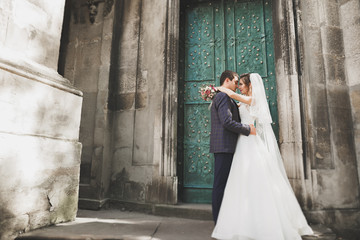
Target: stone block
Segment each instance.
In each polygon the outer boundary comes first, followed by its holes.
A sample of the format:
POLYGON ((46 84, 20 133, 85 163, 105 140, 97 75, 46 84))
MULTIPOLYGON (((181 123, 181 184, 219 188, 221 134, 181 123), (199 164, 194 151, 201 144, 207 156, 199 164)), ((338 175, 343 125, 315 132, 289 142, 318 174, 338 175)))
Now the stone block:
POLYGON ((3 48, 4 42, 6 39, 7 30, 8 26, 9 14, 9 9, 5 9, 0 6, 0 46, 2 46, 3 48))
MULTIPOLYGON (((90 22, 88 22, 88 19, 86 19, 87 21, 79 25, 79 28, 77 28, 78 31, 72 36, 76 36, 77 40, 81 42, 82 44, 91 43, 96 43, 101 45, 102 40, 103 28, 103 24, 90 24, 90 22)), ((88 18, 88 12, 86 8, 82 6, 82 10, 85 10, 85 18, 87 18, 88 18)))
POLYGON ((324 62, 323 54, 317 54, 309 53, 308 55, 308 59, 305 60, 305 64, 309 65, 308 72, 309 70, 309 85, 312 87, 317 85, 318 84, 324 84, 326 81, 324 69, 325 69, 324 62))
POLYGON ((104 126, 104 123, 99 123, 99 118, 104 118, 104 114, 106 114, 107 107, 108 101, 108 91, 100 91, 100 89, 97 93, 96 111, 96 119, 97 117, 96 125, 97 127, 104 126))
POLYGON ((74 42, 69 42, 65 50, 66 58, 64 61, 64 77, 70 81, 73 86, 75 82, 75 77, 76 67, 75 65, 76 61, 76 57, 78 48, 77 47, 77 43, 73 41, 74 42))
POLYGON ((278 93, 279 91, 279 99, 280 97, 279 103, 280 107, 279 108, 279 123, 281 126, 280 130, 280 134, 282 137, 281 141, 286 142, 301 142, 301 133, 299 130, 300 128, 298 118, 299 118, 298 111, 295 110, 299 108, 299 101, 298 97, 297 97, 299 93, 298 88, 297 76, 290 76, 289 75, 290 79, 279 86, 278 93))
POLYGON ((339 86, 331 84, 328 84, 327 87, 327 100, 329 108, 337 108, 350 110, 350 103, 348 91, 348 87, 346 85, 344 86, 339 86))
POLYGON ((352 118, 351 111, 350 107, 349 109, 342 108, 332 107, 330 109, 330 115, 329 119, 332 127, 332 131, 335 132, 348 131, 354 128, 352 118))
POLYGON ((126 200, 134 201, 139 202, 144 202, 145 198, 145 187, 143 184, 136 182, 129 181, 124 183, 124 194, 123 199, 126 200))
MULTIPOLYGON (((17 181, 22 183, 26 180, 30 181, 25 174, 25 178, 15 177, 9 179, 9 184, 12 184, 7 188, 3 187, 0 193, 4 196, 0 199, 2 206, 3 210, 1 211, 6 211, 7 215, 2 215, 1 220, 14 217, 20 216, 24 214, 28 214, 32 212, 42 212, 50 210, 49 204, 47 196, 47 190, 38 188, 32 184, 29 184, 22 186, 22 191, 17 191, 13 183, 17 181)), ((41 182, 40 177, 34 180, 38 181, 36 182, 41 182)), ((17 172, 12 169, 11 170, 12 173, 17 172)))
MULTIPOLYGON (((348 130, 341 130, 335 131, 332 133, 333 141, 332 143, 336 153, 336 157, 339 162, 341 162, 341 165, 345 165, 343 167, 349 168, 348 171, 353 173, 354 180, 356 177, 356 173, 357 171, 355 170, 357 165, 356 160, 354 145, 354 139, 352 131, 352 129, 348 130)), ((354 181, 354 186, 351 186, 355 189, 356 188, 356 184, 354 181)))
POLYGON ((105 142, 104 143, 105 139, 105 131, 107 131, 103 128, 95 128, 94 131, 94 145, 97 146, 104 146, 105 142))
POLYGON ((97 92, 98 89, 99 71, 98 67, 100 64, 99 54, 101 46, 99 43, 88 43, 80 45, 78 52, 76 63, 77 68, 74 70, 76 71, 75 76, 75 86, 85 92, 97 92))
POLYGON ((37 33, 35 29, 30 33, 34 36, 30 38, 28 42, 27 49, 25 52, 26 57, 31 59, 36 62, 50 68, 57 69, 57 65, 59 58, 59 47, 60 41, 55 49, 54 44, 58 42, 58 38, 44 33, 37 33))
POLYGON ((346 29, 343 30, 344 44, 345 53, 347 57, 354 57, 359 56, 360 52, 360 41, 358 40, 360 37, 360 18, 359 20, 359 24, 350 28, 346 29))
POLYGON ((344 55, 344 50, 343 35, 342 31, 343 30, 338 27, 324 26, 321 27, 321 32, 322 44, 323 48, 322 49, 324 54, 328 54, 339 55, 341 56, 344 55))
POLYGON ((346 58, 345 64, 346 63, 347 82, 348 86, 351 87, 360 84, 360 77, 359 79, 360 73, 360 67, 359 69, 360 63, 360 55, 356 55, 358 56, 350 57, 346 58))
POLYGON ((303 164, 302 159, 300 156, 302 156, 302 143, 289 142, 287 143, 282 143, 280 147, 281 149, 281 154, 283 159, 284 165, 287 175, 289 179, 302 179, 304 178, 303 173, 303 164), (299 155, 300 158, 295 157, 299 155))
MULTIPOLYGON (((24 56, 26 52, 29 39, 29 33, 26 28, 19 28, 14 21, 14 19, 10 18, 9 17, 7 28, 6 37, 4 40, 4 46, 18 53, 19 55, 24 56), (23 39, 20 42, 19 39, 23 39)), ((43 49, 39 49, 40 51, 43 49)))
MULTIPOLYGON (((98 107, 95 118, 95 128, 102 129, 102 131, 106 131, 105 130, 108 126, 109 123, 108 123, 110 115, 111 115, 107 110, 107 104, 103 105, 98 106, 98 107), (104 108, 101 108, 102 107, 104 108)), ((101 94, 100 92, 99 94, 101 94)), ((94 137, 96 137, 95 135, 94 137)), ((98 99, 99 101, 99 98, 98 99)))
POLYGON ((60 39, 62 23, 63 19, 64 1, 60 0, 50 2, 52 7, 45 7, 45 2, 33 2, 24 0, 22 1, 14 1, 11 5, 11 16, 8 21, 8 32, 6 38, 6 47, 26 56, 32 60, 45 65, 46 66, 53 69, 57 69, 57 56, 59 52, 60 39), (51 44, 42 45, 37 43, 48 42, 47 38, 54 39, 56 40, 51 42, 51 44), (36 39, 35 44, 28 44, 34 39, 36 39), (47 61, 50 55, 53 61, 47 61), (34 51, 34 46, 40 46, 35 49, 39 52, 34 51))
POLYGON ((16 135, 8 134, 0 134, 0 141, 4 149, 0 152, 2 168, 0 169, 2 181, 6 180, 7 184, 0 186, 0 191, 5 191, 5 189, 10 189, 14 190, 17 186, 21 185, 25 189, 34 186, 39 186, 43 184, 44 178, 48 178, 50 185, 53 178, 57 175, 54 173, 58 170, 60 175, 65 174, 68 170, 71 174, 72 169, 80 164, 80 160, 81 144, 75 142, 58 140, 49 138, 25 136, 23 137, 16 137, 16 135), (20 152, 18 146, 22 146, 20 152), (61 172, 63 169, 65 172, 61 172))
POLYGON ((149 112, 145 110, 137 110, 136 113, 135 118, 134 141, 134 149, 133 164, 138 165, 149 164, 153 163, 151 158, 152 154, 153 139, 151 134, 153 129, 153 124, 151 119, 149 116, 149 112))
POLYGON ((107 62, 102 62, 102 64, 99 69, 99 76, 98 87, 98 91, 104 92, 108 92, 109 90, 109 83, 110 67, 110 63, 108 64, 105 63, 107 62))
POLYGON ((318 131, 314 144, 313 161, 312 165, 314 169, 333 169, 334 165, 332 157, 331 148, 329 141, 322 141, 322 139, 324 139, 328 140, 328 134, 327 132, 323 133, 318 131))
POLYGON ((358 207, 359 203, 358 196, 358 192, 354 187, 354 181, 352 180, 354 176, 351 169, 346 169, 345 166, 340 166, 333 170, 317 170, 317 188, 313 190, 317 192, 315 194, 316 198, 315 201, 318 209, 354 208, 358 207))
POLYGON ((147 92, 137 92, 135 98, 136 96, 135 101, 135 109, 139 109, 147 107, 148 103, 147 92))
POLYGON ((135 97, 135 93, 121 93, 123 94, 118 94, 114 96, 113 102, 111 108, 113 110, 118 111, 125 110, 129 110, 134 108, 135 97))
POLYGON ((116 126, 114 130, 114 147, 119 148, 124 148, 124 147, 132 149, 134 136, 134 128, 135 120, 134 111, 124 111, 116 113, 115 119, 114 126, 116 126))
POLYGON ((29 214, 29 224, 30 230, 41 228, 41 227, 50 225, 50 212, 46 211, 38 211, 29 214))
POLYGON ((316 55, 322 54, 322 45, 321 32, 319 27, 315 26, 306 26, 304 30, 305 44, 308 49, 307 51, 311 56, 316 55))
POLYGON ((311 93, 313 100, 312 100, 315 105, 315 106, 320 107, 326 107, 328 106, 327 97, 327 93, 325 84, 320 83, 313 86, 314 87, 310 90, 311 92, 311 93))
MULTIPOLYGON (((7 134, 0 134, 0 143, 2 147, 0 151, 0 181, 7 183, 0 186, 0 201, 1 211, 6 213, 0 215, 0 221, 13 221, 12 218, 17 218, 27 214, 29 218, 24 228, 32 229, 49 225, 50 223, 54 223, 73 220, 77 210, 77 203, 78 193, 81 144, 73 141, 66 141, 57 139, 42 137, 7 134)), ((18 231, 15 225, 10 231, 18 231)))
POLYGON ((103 177, 100 173, 103 167, 103 150, 104 148, 100 146, 101 147, 94 147, 93 152, 93 158, 91 166, 91 175, 92 179, 91 183, 99 182, 99 180, 103 177))
POLYGON ((319 6, 318 1, 307 0, 303 0, 302 2, 301 0, 301 13, 304 23, 305 26, 319 26, 320 19, 319 18, 319 10, 318 12, 319 6))
MULTIPOLYGON (((357 159, 360 159, 360 146, 359 148, 360 144, 360 129, 356 129, 354 132, 355 149, 356 153, 357 159)), ((360 160, 358 160, 358 167, 359 165, 360 164, 360 160)), ((357 170, 360 170, 360 167, 357 168, 359 169, 357 170)))
MULTIPOLYGON (((338 0, 339 5, 342 5, 352 1, 353 0, 338 0)), ((355 1, 356 1, 357 0, 355 0, 355 1)))
POLYGON ((351 0, 343 1, 345 0, 340 0, 339 3, 339 7, 341 19, 341 24, 343 29, 349 28, 353 28, 354 25, 359 25, 360 17, 359 15, 360 5, 359 1, 355 0, 351 0))
POLYGON ((333 0, 319 0, 319 9, 320 25, 324 25, 323 24, 330 26, 334 26, 338 27, 340 26, 339 11, 337 1, 333 0))
POLYGON ((114 151, 113 161, 112 178, 112 182, 114 179, 116 174, 119 174, 125 166, 130 166, 133 152, 132 151, 132 147, 124 147, 120 148, 116 148, 114 151))
POLYGON ((78 133, 80 122, 80 114, 82 102, 82 97, 48 85, 8 72, 0 69, 0 86, 1 90, 0 97, 0 107, 2 110, 2 116, 0 119, 0 131, 11 133, 41 135, 74 140, 78 140, 78 133))
POLYGON ((27 214, 23 214, 23 215, 4 220, 5 221, 0 221, 0 240, 5 240, 14 239, 19 234, 26 232, 30 230, 28 223, 29 223, 29 217, 27 214))
POLYGON ((97 94, 95 93, 89 93, 85 92, 83 96, 83 105, 81 115, 80 136, 80 140, 83 144, 85 146, 92 146, 94 139, 95 116, 96 112, 96 108, 97 94))
POLYGON ((327 54, 324 54, 324 63, 326 78, 327 82, 336 85, 346 85, 345 66, 345 58, 343 57, 339 57, 327 54))
POLYGON ((80 184, 89 184, 90 182, 91 176, 90 172, 91 174, 91 163, 81 163, 80 170, 80 184))
POLYGON ((359 85, 349 88, 349 91, 351 103, 353 115, 354 124, 354 128, 356 129, 360 129, 360 83, 359 85))
MULTIPOLYGON (((120 67, 118 71, 118 76, 116 76, 116 81, 118 81, 118 92, 123 93, 128 93, 135 92, 136 88, 136 83, 137 75, 136 71, 137 65, 137 59, 130 59, 133 57, 122 56, 123 58, 127 58, 128 62, 124 63, 120 63, 120 67)), ((129 54, 135 54, 132 52, 136 50, 134 50, 128 53, 129 54)))
POLYGON ((91 146, 83 146, 82 150, 81 159, 81 164, 91 164, 93 155, 93 145, 89 145, 91 146))
MULTIPOLYGON (((142 58, 141 60, 141 66, 140 64, 137 79, 137 87, 136 85, 137 92, 142 92, 142 93, 146 92, 146 91, 148 87, 147 82, 148 84, 148 72, 147 70, 143 70, 144 67, 142 63, 142 58)), ((142 53, 141 57, 143 57, 143 52, 140 53, 142 53)))

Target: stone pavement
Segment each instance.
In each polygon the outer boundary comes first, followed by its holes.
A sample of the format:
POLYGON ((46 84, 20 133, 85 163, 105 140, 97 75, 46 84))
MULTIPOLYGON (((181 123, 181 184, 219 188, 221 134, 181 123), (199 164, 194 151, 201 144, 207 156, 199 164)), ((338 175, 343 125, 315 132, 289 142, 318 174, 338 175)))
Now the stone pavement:
MULTIPOLYGON (((199 220, 171 217, 166 217, 134 212, 110 209, 110 210, 91 211, 89 210, 79 210, 78 215, 75 221, 68 223, 64 223, 23 234, 15 239, 20 240, 43 240, 47 239, 56 240, 111 240, 199 240, 211 239, 211 234, 214 226, 212 221, 208 220, 199 220)), ((333 240, 338 239, 329 229, 313 226, 317 236, 302 239, 306 240, 333 240)))

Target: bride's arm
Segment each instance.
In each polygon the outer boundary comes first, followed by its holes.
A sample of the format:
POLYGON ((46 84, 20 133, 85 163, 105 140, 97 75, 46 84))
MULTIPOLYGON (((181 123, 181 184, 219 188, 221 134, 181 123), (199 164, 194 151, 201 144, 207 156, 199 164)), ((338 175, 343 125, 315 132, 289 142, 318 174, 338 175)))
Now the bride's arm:
POLYGON ((251 103, 252 97, 250 96, 246 96, 238 94, 235 92, 231 90, 224 87, 215 87, 220 91, 226 93, 230 98, 234 99, 246 104, 250 105, 251 103))

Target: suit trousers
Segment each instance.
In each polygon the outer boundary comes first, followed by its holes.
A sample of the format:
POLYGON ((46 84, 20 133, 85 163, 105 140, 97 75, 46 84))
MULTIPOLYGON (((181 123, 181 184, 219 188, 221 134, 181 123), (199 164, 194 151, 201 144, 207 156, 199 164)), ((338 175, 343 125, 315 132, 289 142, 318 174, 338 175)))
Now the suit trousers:
POLYGON ((225 188, 229 174, 232 162, 233 157, 234 153, 214 153, 215 162, 214 163, 214 180, 212 196, 212 209, 213 217, 215 224, 216 224, 221 205, 224 193, 225 188))

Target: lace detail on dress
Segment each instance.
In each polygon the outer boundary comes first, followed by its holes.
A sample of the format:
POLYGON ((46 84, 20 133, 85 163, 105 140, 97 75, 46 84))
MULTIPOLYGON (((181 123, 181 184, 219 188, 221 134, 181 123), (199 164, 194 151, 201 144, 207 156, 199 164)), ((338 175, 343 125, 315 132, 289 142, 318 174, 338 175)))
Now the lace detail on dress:
POLYGON ((246 124, 254 124, 255 118, 250 115, 250 106, 248 104, 242 103, 241 103, 239 107, 239 112, 241 120, 241 123, 246 124))

